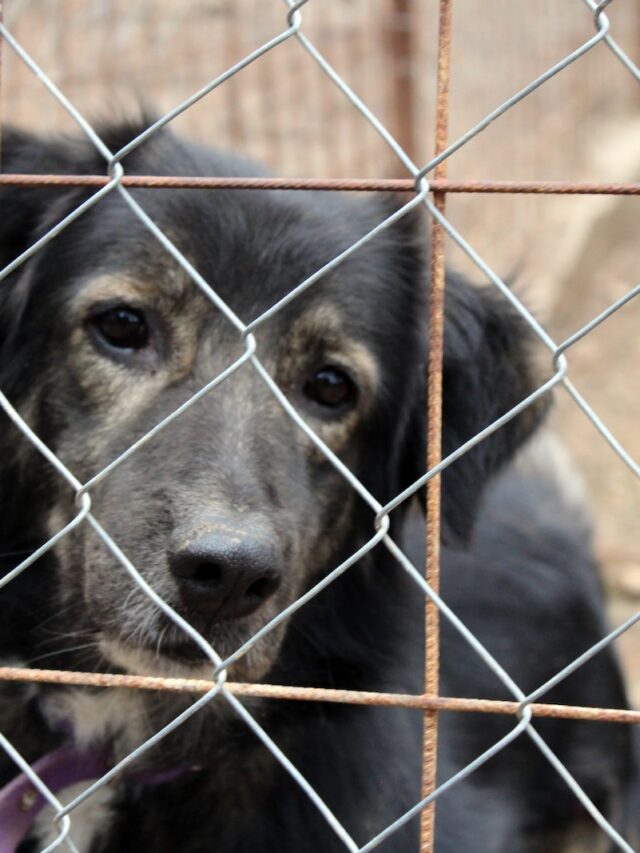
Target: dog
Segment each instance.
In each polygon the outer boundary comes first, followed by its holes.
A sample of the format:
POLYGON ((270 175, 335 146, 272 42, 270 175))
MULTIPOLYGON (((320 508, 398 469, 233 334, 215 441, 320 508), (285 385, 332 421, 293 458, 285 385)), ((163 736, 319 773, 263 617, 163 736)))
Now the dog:
MULTIPOLYGON (((156 592, 225 658, 374 536, 374 511, 290 416, 251 363, 246 363, 140 447, 91 489, 92 513, 156 592)), ((246 349, 238 330, 167 252, 114 191, 79 217, 0 284, 0 388, 36 433, 81 482, 86 482, 239 358, 246 349)), ((409 213, 255 328, 256 356, 301 418, 383 506, 425 473, 427 264, 423 219, 409 213)), ((443 473, 443 597, 526 692, 539 686, 604 635, 603 603, 584 514, 553 471, 532 463, 548 405, 544 396, 460 458, 443 473)), ((298 785, 220 695, 71 813, 71 835, 79 850, 100 853, 149 850, 230 853, 338 853, 346 846, 298 785)), ((2 590, 1 650, 4 663, 72 670, 212 678, 212 667, 199 647, 154 604, 87 523, 82 523, 2 590)), ((257 318, 390 214, 398 202, 378 198, 355 201, 332 193, 137 189, 131 195, 243 324, 257 318)), ((384 545, 378 545, 231 664, 228 678, 238 681, 421 694, 424 594, 384 545)), ((417 710, 252 699, 242 701, 361 847, 420 800, 421 714, 417 710)), ((437 801, 437 853, 604 851, 613 847, 525 733, 437 801)), ((530 329, 502 296, 449 274, 446 305, 443 452, 448 454, 533 392, 544 380, 530 329)), ((187 708, 195 698, 152 692, 4 683, 0 692, 0 729, 30 763, 71 748, 75 755, 107 751, 111 766, 187 708)), ((78 513, 72 488, 3 415, 0 559, 4 575, 78 513)), ((634 757, 628 727, 548 718, 534 725, 601 811, 623 832, 630 831, 634 757)), ((0 259, 5 266, 86 199, 91 189, 3 187, 0 259)), ((124 158, 127 174, 260 176, 261 169, 163 130, 124 158)), ((105 170, 100 155, 83 139, 46 139, 13 128, 3 132, 3 169, 15 173, 95 174, 105 170)), ((444 782, 516 726, 515 717, 445 713, 440 713, 439 782, 444 782)), ((509 692, 443 618, 441 695, 511 699, 509 692)), ((627 708, 622 678, 608 647, 542 700, 627 708)), ((424 524, 416 499, 392 511, 390 534, 420 566, 424 524)), ((50 816, 40 811, 19 835, 15 850, 31 853, 56 839, 50 816)), ((419 849, 416 817, 381 842, 379 850, 409 853, 419 849)), ((125 123, 101 128, 106 145, 116 152, 144 127, 125 123)), ((0 784, 10 783, 18 769, 3 751, 0 784)), ((67 801, 90 783, 86 778, 58 794, 67 801)))

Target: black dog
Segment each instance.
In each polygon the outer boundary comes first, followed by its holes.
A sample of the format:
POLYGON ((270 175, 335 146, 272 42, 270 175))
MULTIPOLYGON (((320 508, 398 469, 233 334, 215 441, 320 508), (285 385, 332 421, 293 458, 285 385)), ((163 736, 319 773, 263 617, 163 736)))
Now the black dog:
MULTIPOLYGON (((246 364, 127 459, 91 491, 93 513, 153 588, 225 657, 374 535, 374 513, 290 418, 251 364, 246 364)), ((0 387, 38 434, 82 482, 93 476, 244 352, 238 331, 192 282, 115 192, 84 214, 0 285, 0 387)), ((300 415, 383 505, 420 476, 425 461, 426 313, 423 225, 412 215, 385 231, 256 330, 257 355, 300 415)), ((443 478, 444 596, 525 690, 534 689, 604 634, 601 599, 583 528, 554 483, 541 474, 506 473, 481 507, 482 488, 539 426, 547 406, 539 401, 449 467, 443 478)), ((306 796, 220 696, 201 711, 72 815, 72 836, 81 850, 243 853, 316 853, 346 849, 306 796)), ((145 595, 86 523, 3 590, 2 650, 5 660, 50 668, 211 676, 204 654, 145 595)), ((388 202, 353 202, 328 194, 153 189, 133 191, 133 196, 242 321, 250 322, 390 214, 388 202)), ((421 693, 423 594, 383 546, 378 546, 229 667, 232 680, 421 693)), ((419 801, 421 714, 408 710, 246 700, 249 710, 323 798, 360 846, 419 801)), ((437 832, 439 853, 609 850, 608 842, 525 734, 440 800, 437 832)), ((444 376, 444 451, 451 451, 532 392, 542 380, 533 367, 531 333, 503 298, 449 277, 444 376)), ((106 749, 112 762, 120 759, 194 700, 161 694, 6 685, 1 692, 0 728, 30 762, 70 742, 88 753, 106 749)), ((72 490, 3 415, 0 557, 7 572, 77 513, 72 490)), ((599 724, 546 720, 535 725, 602 811, 623 829, 632 769, 628 729, 599 724)), ((0 261, 9 262, 91 194, 88 189, 3 189, 0 261)), ((248 164, 180 140, 164 130, 124 160, 128 174, 229 175, 248 172, 248 164)), ((105 162, 82 140, 43 141, 12 130, 3 137, 3 167, 11 172, 100 173, 105 162)), ((440 777, 444 781, 515 726, 515 719, 441 714, 440 777)), ((512 698, 457 634, 445 625, 442 688, 444 695, 512 698)), ((615 661, 606 651, 544 698, 553 701, 625 707, 624 691, 615 661)), ((423 533, 404 504, 391 514, 393 537, 413 553, 423 533)), ((418 849, 415 818, 380 845, 380 850, 408 853, 418 849)), ((33 851, 55 836, 40 814, 18 849, 33 851)), ((106 144, 115 152, 141 128, 104 129, 106 144)), ((14 763, 3 754, 0 767, 5 783, 17 774, 14 763)))

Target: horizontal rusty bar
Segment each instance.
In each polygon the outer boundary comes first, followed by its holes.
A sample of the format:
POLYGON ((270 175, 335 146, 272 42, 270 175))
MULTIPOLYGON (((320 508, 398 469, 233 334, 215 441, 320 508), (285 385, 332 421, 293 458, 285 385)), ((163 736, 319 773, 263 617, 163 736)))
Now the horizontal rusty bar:
MULTIPOLYGON (((270 699, 325 702, 344 704, 413 708, 419 710, 430 710, 515 715, 520 707, 518 702, 481 699, 470 699, 434 696, 426 694, 400 694, 317 688, 227 682, 226 688, 235 695, 270 699)), ((198 679, 74 672, 13 667, 0 667, 0 681, 37 682, 72 686, 141 689, 185 693, 204 694, 214 687, 214 681, 198 679)), ((538 703, 533 703, 530 707, 534 716, 636 724, 640 723, 640 711, 538 703)))
MULTIPOLYGON (((132 188, 213 189, 304 190, 352 192, 412 192, 416 190, 412 179, 336 179, 233 177, 194 177, 139 175, 124 175, 121 185, 132 188)), ((435 179, 430 182, 431 191, 445 193, 463 193, 581 195, 640 195, 640 183, 565 182, 561 181, 490 181, 478 180, 456 181, 444 179, 435 179)), ((109 176, 95 175, 62 175, 0 174, 0 186, 43 187, 76 187, 99 188, 110 182, 109 176)))

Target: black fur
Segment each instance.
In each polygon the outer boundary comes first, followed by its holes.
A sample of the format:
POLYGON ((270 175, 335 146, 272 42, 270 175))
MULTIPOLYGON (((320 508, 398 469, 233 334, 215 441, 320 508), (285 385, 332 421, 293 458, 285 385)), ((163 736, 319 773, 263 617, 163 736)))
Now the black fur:
MULTIPOLYGON (((98 276, 154 283, 174 274, 177 266, 113 192, 0 285, 0 388, 82 481, 93 475, 241 353, 237 332, 189 285, 175 298, 151 363, 106 365, 104 382, 82 370, 101 361, 86 340, 91 321, 73 314, 85 288, 98 276), (199 344, 188 369, 162 380, 142 402, 135 402, 136 389, 160 376, 173 351, 167 324, 176 322, 199 344), (134 380, 113 402, 102 398, 131 375, 134 380), (124 407, 122 421, 102 428, 115 406, 124 407), (197 298, 202 310, 182 322, 197 298)), ((294 598, 356 550, 373 532, 373 513, 300 436, 247 365, 123 464, 92 494, 95 513, 152 584, 167 591, 172 535, 201 512, 228 510, 248 534, 255 519, 267 525, 282 578, 281 595, 294 598)), ((413 216, 381 235, 257 332, 258 352, 299 410, 383 505, 424 472, 426 395, 426 269, 420 222, 413 216), (368 352, 378 378, 339 440, 331 430, 351 416, 314 411, 300 390, 306 377, 330 356, 322 325, 328 309, 341 319, 335 336, 368 352), (289 332, 306 311, 320 323, 302 354, 289 332)), ((506 471, 484 499, 483 488, 539 426, 547 403, 539 402, 451 466, 444 475, 443 596, 526 691, 535 688, 603 635, 602 600, 586 536, 548 477, 506 471)), ((325 853, 345 849, 293 781, 219 698, 148 755, 150 767, 200 766, 173 782, 147 786, 125 776, 115 787, 110 824, 93 842, 90 853, 140 850, 233 853, 325 853)), ((385 201, 355 203, 330 194, 137 190, 132 194, 244 322, 249 322, 388 214, 385 201)), ((405 692, 421 692, 423 596, 380 545, 291 618, 259 680, 283 684, 405 692)), ((418 712, 307 703, 246 700, 246 705, 362 845, 420 799, 421 718, 418 712)), ((131 632, 124 624, 131 583, 81 527, 60 550, 40 560, 2 591, 2 656, 40 666, 119 671, 97 644, 107 631, 126 642, 131 632)), ((562 781, 524 736, 440 800, 437 853, 563 851, 579 837, 585 851, 608 849, 562 781)), ((444 379, 444 449, 447 454, 533 391, 541 381, 532 368, 530 332, 502 298, 451 275, 448 284, 444 379)), ((6 572, 51 534, 46 521, 52 507, 58 507, 57 527, 75 512, 71 491, 3 416, 0 560, 6 572)), ((605 814, 622 826, 632 770, 628 728, 548 719, 535 725, 605 814)), ((86 189, 1 189, 0 260, 6 264, 91 194, 86 189)), ((0 728, 31 761, 69 737, 52 722, 47 704, 60 688, 7 686, 0 693, 0 728)), ((226 175, 256 173, 245 162, 187 143, 164 131, 124 160, 127 174, 226 175)), ((100 173, 105 163, 82 140, 42 140, 11 130, 3 135, 3 169, 12 172, 100 173)), ((510 718, 443 714, 440 738, 440 777, 442 782, 514 726, 510 718)), ((445 622, 442 695, 511 698, 445 622)), ((624 708, 626 701, 616 662, 609 649, 544 699, 624 708)), ((260 621, 217 626, 189 608, 171 586, 171 600, 226 656, 257 629, 260 621)), ((392 515, 392 533, 419 561, 422 526, 402 505, 392 515)), ((183 700, 146 694, 144 712, 154 731, 178 713, 183 700)), ((415 819, 378 849, 402 853, 418 849, 415 819)), ((169 633, 162 652, 185 667, 200 660, 169 633)), ((115 151, 140 129, 116 126, 101 133, 115 151)), ((160 648, 162 624, 149 604, 146 644, 160 648)), ((116 758, 132 746, 119 728, 112 741, 116 758)), ((16 770, 3 755, 0 770, 6 782, 16 770)))

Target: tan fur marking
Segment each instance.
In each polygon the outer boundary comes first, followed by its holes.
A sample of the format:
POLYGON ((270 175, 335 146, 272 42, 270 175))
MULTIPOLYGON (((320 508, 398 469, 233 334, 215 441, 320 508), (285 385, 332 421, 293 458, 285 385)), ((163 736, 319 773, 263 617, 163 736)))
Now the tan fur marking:
MULTIPOLYGON (((111 806, 114 795, 114 785, 109 785, 99 789, 86 800, 73 809, 71 816, 71 824, 70 837, 79 851, 89 851, 94 840, 107 830, 112 817, 111 806)), ((59 834, 59 826, 54 823, 54 810, 47 806, 42 811, 37 818, 30 836, 36 843, 39 850, 53 843, 59 834)), ((88 780, 64 789, 59 793, 58 798, 63 805, 67 805, 91 785, 96 780, 88 780)))
MULTIPOLYGON (((101 651, 111 662, 132 674, 165 677, 188 678, 208 680, 212 678, 213 666, 209 663, 199 663, 192 665, 175 661, 163 655, 158 655, 145 649, 136 648, 125 646, 116 640, 104 639, 100 643, 101 651)), ((229 678, 242 681, 257 681, 265 675, 273 664, 283 633, 276 628, 271 635, 280 634, 275 652, 271 647, 267 652, 256 647, 249 650, 245 656, 228 668, 229 678)))
MULTIPOLYGON (((302 413, 325 443, 333 450, 337 452, 346 444, 357 425, 361 416, 372 404, 380 383, 379 368, 371 351, 362 343, 353 339, 345 332, 343 320, 340 314, 333 306, 322 303, 308 310, 294 324, 283 345, 280 368, 284 390, 294 390, 291 386, 298 377, 300 369, 306 365, 309 372, 327 365, 342 367, 352 375, 360 390, 358 403, 353 410, 341 417, 331 420, 315 417, 307 412, 302 413)), ((326 457, 314 447, 310 450, 315 461, 322 461, 326 457)))
POLYGON ((82 317, 88 308, 97 302, 115 299, 130 299, 136 301, 156 301, 164 295, 170 295, 173 299, 184 291, 184 285, 177 286, 178 278, 175 273, 171 274, 168 270, 166 275, 159 278, 137 279, 124 275, 104 274, 90 279, 72 296, 71 307, 77 317, 82 317))

